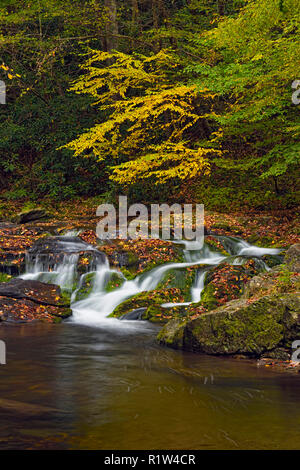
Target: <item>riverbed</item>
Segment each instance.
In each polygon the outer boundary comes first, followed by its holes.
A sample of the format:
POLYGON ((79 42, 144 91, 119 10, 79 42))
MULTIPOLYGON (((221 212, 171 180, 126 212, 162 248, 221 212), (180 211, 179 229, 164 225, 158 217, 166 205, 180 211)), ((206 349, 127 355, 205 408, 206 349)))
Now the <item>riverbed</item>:
POLYGON ((135 322, 129 327, 120 321, 120 328, 96 328, 70 322, 56 325, 35 324, 1 327, 1 337, 7 344, 7 364, 0 366, 1 381, 0 386, 0 449, 235 449, 298 449, 300 440, 300 376, 293 374, 282 374, 257 366, 256 361, 250 361, 200 355, 162 348, 154 341, 159 327, 146 322, 135 322))

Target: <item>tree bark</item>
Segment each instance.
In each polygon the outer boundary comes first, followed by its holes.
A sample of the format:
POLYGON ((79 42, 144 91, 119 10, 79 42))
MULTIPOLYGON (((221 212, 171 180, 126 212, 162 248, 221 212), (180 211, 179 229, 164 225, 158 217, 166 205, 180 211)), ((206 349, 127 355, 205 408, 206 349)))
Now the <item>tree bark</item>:
POLYGON ((106 38, 106 48, 107 52, 109 52, 113 49, 117 48, 118 25, 117 18, 117 7, 116 0, 105 0, 105 6, 107 11, 107 15, 106 38))

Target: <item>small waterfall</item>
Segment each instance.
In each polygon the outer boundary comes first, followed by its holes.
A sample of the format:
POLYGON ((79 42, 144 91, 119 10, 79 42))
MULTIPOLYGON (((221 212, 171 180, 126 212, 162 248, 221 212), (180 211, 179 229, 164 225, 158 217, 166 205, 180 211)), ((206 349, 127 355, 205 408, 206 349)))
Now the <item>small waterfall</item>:
POLYGON ((201 295, 204 288, 204 283, 207 272, 207 270, 203 270, 205 271, 199 272, 197 274, 195 283, 192 287, 191 291, 191 295, 192 303, 197 302, 199 302, 201 299, 201 295))
POLYGON ((250 244, 243 240, 234 237, 224 236, 215 236, 221 243, 225 249, 231 255, 237 255, 251 257, 261 257, 264 255, 277 255, 283 250, 272 248, 267 248, 255 246, 250 244))
POLYGON ((188 305, 201 300, 201 295, 204 288, 205 277, 210 268, 221 263, 226 260, 232 264, 242 264, 252 257, 257 260, 262 268, 268 268, 261 256, 266 255, 277 255, 281 250, 253 246, 242 240, 231 237, 220 236, 218 238, 231 256, 226 256, 211 250, 209 246, 189 241, 176 242, 184 245, 183 252, 184 262, 169 263, 156 267, 132 280, 125 280, 122 285, 108 293, 106 287, 112 275, 116 273, 124 277, 120 272, 110 268, 107 258, 94 247, 75 237, 73 232, 63 237, 54 237, 41 243, 42 249, 38 246, 29 251, 26 256, 26 272, 21 278, 28 279, 34 279, 57 284, 71 293, 71 306, 73 313, 72 322, 90 325, 100 325, 104 323, 106 327, 112 326, 120 328, 133 327, 136 322, 125 320, 121 322, 117 319, 107 317, 118 305, 127 299, 139 293, 155 289, 168 271, 194 266, 201 266, 198 270, 195 280, 191 288, 191 301, 180 303, 168 303, 161 305, 166 308, 178 305, 188 305), (87 275, 93 274, 91 281, 92 285, 88 296, 82 300, 77 300, 77 294, 83 286, 87 275), (78 270, 79 257, 84 251, 91 255, 85 272, 80 276, 78 270))
POLYGON ((71 291, 72 290, 77 277, 77 267, 79 256, 79 254, 64 254, 62 258, 60 255, 56 261, 54 256, 42 254, 33 257, 27 253, 26 256, 26 272, 21 277, 24 279, 31 279, 43 282, 53 283, 58 285, 63 289, 71 291))

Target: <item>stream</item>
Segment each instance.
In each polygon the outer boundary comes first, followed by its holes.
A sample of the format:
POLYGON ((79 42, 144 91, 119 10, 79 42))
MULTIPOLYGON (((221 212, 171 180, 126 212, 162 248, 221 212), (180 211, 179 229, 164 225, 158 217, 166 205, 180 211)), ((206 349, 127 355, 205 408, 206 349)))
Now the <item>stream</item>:
MULTIPOLYGON (((0 397, 0 449, 248 449, 298 449, 300 436, 300 411, 299 407, 300 377, 259 368, 254 361, 240 360, 200 355, 163 348, 154 341, 161 326, 144 321, 121 320, 107 317, 122 301, 142 291, 155 289, 168 271, 199 265, 188 303, 200 301, 206 273, 209 269, 225 260, 233 264, 241 264, 254 257, 263 269, 270 269, 261 258, 264 254, 277 255, 279 250, 253 246, 241 240, 230 237, 219 237, 229 256, 222 255, 206 245, 198 247, 190 242, 183 242, 184 258, 182 262, 162 265, 125 282, 112 292, 106 292, 105 287, 115 270, 110 268, 107 260, 95 257, 88 268, 88 273, 94 272, 93 286, 87 298, 76 302, 76 291, 80 288, 86 273, 79 278, 77 271, 78 252, 87 248, 85 244, 71 234, 58 239, 64 254, 62 260, 54 265, 49 256, 43 254, 27 255, 25 278, 57 283, 64 289, 73 289, 72 302, 73 317, 60 324, 39 324, 10 326, 2 329, 1 337, 7 344, 7 364, 1 368, 0 397)), ((164 304, 165 309, 175 304, 164 304)))

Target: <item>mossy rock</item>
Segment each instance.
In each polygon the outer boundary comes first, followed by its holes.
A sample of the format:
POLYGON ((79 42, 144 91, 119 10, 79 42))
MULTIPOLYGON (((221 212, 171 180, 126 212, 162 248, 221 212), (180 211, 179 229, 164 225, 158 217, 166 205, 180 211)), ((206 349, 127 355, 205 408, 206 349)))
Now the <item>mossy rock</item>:
POLYGON ((205 241, 205 245, 206 245, 214 251, 218 252, 225 256, 229 256, 230 254, 225 250, 223 246, 222 247, 220 246, 221 244, 218 240, 214 239, 212 235, 210 235, 208 239, 206 236, 205 241))
POLYGON ((183 300, 179 289, 166 289, 142 292, 124 301, 114 310, 110 316, 119 318, 139 308, 147 308, 140 319, 152 321, 153 322, 166 322, 169 318, 169 309, 161 307, 162 304, 172 302, 182 302, 183 300))
POLYGON ((208 271, 204 283, 204 289, 201 296, 201 301, 196 305, 203 305, 208 311, 217 308, 220 304, 238 298, 243 294, 246 282, 258 273, 258 268, 254 260, 249 260, 243 265, 231 265, 227 263, 223 263, 208 271))
POLYGON ((91 292, 93 287, 93 283, 95 278, 95 273, 88 273, 82 279, 80 288, 77 290, 74 301, 78 301, 83 300, 87 298, 91 292))
POLYGON ((120 288, 125 281, 124 276, 121 274, 123 273, 113 272, 111 275, 110 279, 107 284, 105 288, 106 292, 110 292, 116 289, 120 288))
POLYGON ((180 289, 182 295, 185 301, 191 301, 191 288, 195 280, 198 269, 196 265, 195 267, 174 269, 167 272, 163 278, 160 282, 157 287, 159 289, 167 289, 176 288, 180 289))
POLYGON ((266 263, 269 268, 272 268, 279 265, 283 263, 284 259, 284 256, 282 255, 265 255, 263 256, 262 257, 263 261, 266 263))
POLYGON ((232 225, 227 222, 217 222, 211 226, 211 229, 216 230, 222 230, 230 232, 235 234, 238 235, 243 233, 242 229, 240 227, 232 225))
POLYGON ((277 246, 274 246, 274 239, 270 236, 265 235, 263 236, 256 234, 252 234, 247 238, 247 242, 251 244, 255 244, 256 246, 263 247, 270 247, 274 248, 277 246))
POLYGON ((174 319, 169 321, 165 327, 160 331, 157 337, 158 342, 161 344, 172 347, 174 349, 184 349, 184 334, 187 321, 180 319, 174 319))
POLYGON ((278 348, 290 349, 293 340, 300 335, 300 293, 289 293, 280 295, 267 296, 250 303, 245 300, 234 300, 219 308, 203 315, 194 320, 176 324, 172 322, 168 323, 161 331, 158 337, 159 342, 168 346, 206 354, 219 355, 228 355, 243 354, 255 357, 259 357, 269 351, 274 351, 278 348))
POLYGON ((7 282, 9 282, 12 278, 12 276, 5 273, 0 272, 0 283, 7 282))

